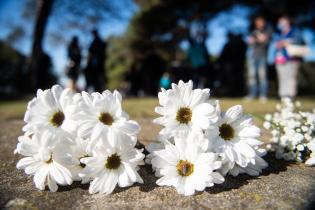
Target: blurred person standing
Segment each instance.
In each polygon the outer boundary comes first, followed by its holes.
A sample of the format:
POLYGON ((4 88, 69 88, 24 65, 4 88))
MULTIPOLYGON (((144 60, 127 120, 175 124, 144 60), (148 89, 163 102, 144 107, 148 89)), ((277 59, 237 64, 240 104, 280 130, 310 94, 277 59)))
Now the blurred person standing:
POLYGON ((100 37, 97 30, 95 28, 92 32, 93 36, 93 40, 89 48, 89 52, 87 66, 85 70, 86 83, 86 87, 87 91, 91 86, 94 90, 92 91, 95 91, 100 92, 104 90, 105 86, 105 79, 106 73, 105 69, 106 51, 106 42, 103 42, 100 37))
POLYGON ((244 96, 245 80, 245 61, 247 46, 245 42, 239 34, 237 35, 231 32, 228 32, 227 37, 228 39, 226 43, 223 48, 219 58, 218 57, 217 63, 219 67, 218 78, 220 85, 219 92, 223 95, 231 97, 235 97, 244 96))
POLYGON ((202 82, 201 78, 203 78, 204 72, 207 71, 208 67, 209 61, 208 53, 205 44, 205 38, 200 41, 195 40, 191 37, 190 36, 188 40, 189 42, 189 46, 187 54, 189 62, 190 62, 192 70, 191 75, 192 73, 192 78, 194 86, 194 88, 203 88, 204 84, 202 84, 202 82))
POLYGON ((278 78, 279 89, 278 90, 279 96, 282 98, 286 97, 293 98, 297 95, 297 77, 301 59, 302 55, 299 56, 298 53, 294 55, 288 51, 289 47, 294 46, 299 46, 303 47, 304 43, 300 33, 297 28, 292 26, 289 17, 285 16, 281 16, 278 21, 277 28, 279 32, 275 36, 275 44, 274 61, 275 61, 278 78))
POLYGON ((248 38, 249 51, 248 60, 248 77, 249 93, 247 97, 250 100, 258 96, 261 101, 266 101, 267 99, 268 86, 267 69, 267 50, 270 39, 272 32, 270 27, 268 27, 265 18, 261 16, 257 16, 254 20, 253 30, 248 38))
POLYGON ((79 40, 77 36, 74 36, 71 41, 68 47, 68 56, 69 60, 68 63, 67 72, 66 73, 70 80, 69 86, 72 90, 76 91, 77 89, 77 80, 80 72, 81 56, 81 50, 79 44, 79 40))

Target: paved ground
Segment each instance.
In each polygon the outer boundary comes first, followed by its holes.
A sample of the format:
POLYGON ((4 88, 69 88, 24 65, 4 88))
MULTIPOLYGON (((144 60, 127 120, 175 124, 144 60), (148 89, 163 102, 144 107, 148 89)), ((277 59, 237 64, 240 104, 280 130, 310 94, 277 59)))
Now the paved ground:
MULTIPOLYGON (((19 156, 13 155, 13 151, 16 145, 17 136, 21 134, 22 121, 15 119, 9 119, 5 121, 0 121, 0 209, 80 209, 195 209, 311 209, 315 209, 315 167, 306 167, 302 165, 290 164, 282 161, 276 160, 270 154, 266 159, 271 165, 262 176, 255 178, 246 175, 242 175, 236 178, 231 177, 227 177, 223 185, 216 185, 202 193, 189 197, 178 195, 174 189, 169 187, 158 187, 155 183, 156 179, 153 175, 149 166, 142 167, 140 171, 141 176, 144 178, 145 184, 141 185, 137 185, 124 189, 118 188, 109 196, 88 194, 88 185, 82 185, 78 183, 67 187, 63 187, 56 193, 52 193, 48 191, 40 191, 35 188, 30 177, 26 176, 22 171, 18 171, 15 166, 19 156)), ((160 127, 151 124, 151 120, 143 118, 138 120, 142 127, 140 137, 140 141, 145 144, 153 140, 160 127)))

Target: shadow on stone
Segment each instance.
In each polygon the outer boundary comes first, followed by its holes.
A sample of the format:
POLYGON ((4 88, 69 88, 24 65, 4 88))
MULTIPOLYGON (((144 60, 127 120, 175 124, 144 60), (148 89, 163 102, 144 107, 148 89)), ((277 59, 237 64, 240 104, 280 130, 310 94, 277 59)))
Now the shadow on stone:
POLYGON ((136 149, 143 149, 143 152, 146 156, 150 153, 145 149, 145 145, 140 142, 137 142, 137 144, 135 146, 136 149))
POLYGON ((79 188, 84 190, 88 190, 89 189, 89 185, 88 183, 86 184, 82 184, 80 183, 82 182, 76 181, 71 184, 73 185, 62 186, 58 186, 58 192, 62 192, 74 190, 74 189, 79 188))
POLYGON ((291 161, 287 161, 280 159, 276 159, 275 154, 274 152, 268 152, 266 156, 263 157, 265 161, 267 161, 269 165, 265 170, 264 168, 262 175, 260 176, 267 176, 270 174, 278 174, 281 172, 282 172, 286 171, 288 166, 292 164, 294 164, 295 163, 291 161))
POLYGON ((216 184, 212 187, 208 188, 207 187, 205 191, 211 194, 214 194, 232 190, 235 189, 237 189, 243 186, 244 185, 248 184, 248 180, 255 179, 257 179, 257 177, 252 177, 248 175, 244 174, 242 174, 236 177, 229 175, 225 177, 225 181, 221 184, 216 184))
POLYGON ((139 174, 142 178, 144 182, 143 184, 139 183, 135 183, 131 186, 123 188, 122 188, 117 185, 115 189, 112 194, 114 194, 122 192, 129 189, 130 188, 135 187, 139 187, 139 190, 142 192, 147 192, 151 191, 157 187, 159 187, 156 183, 157 178, 154 176, 154 172, 152 170, 151 165, 143 165, 145 166, 141 166, 139 171, 138 172, 139 174))
MULTIPOLYGON (((309 192, 313 195, 311 195, 309 204, 304 208, 307 210, 314 210, 315 208, 315 194, 313 190, 309 192)), ((314 189, 315 189, 315 185, 311 188, 314 189)))
POLYGON ((140 187, 139 190, 143 192, 147 192, 151 191, 157 187, 160 187, 156 184, 156 180, 159 178, 155 177, 155 176, 153 171, 151 165, 145 165, 141 167, 139 173, 142 178, 143 178, 144 184, 140 184, 139 187, 140 187))
POLYGON ((127 190, 132 187, 137 186, 137 184, 133 184, 132 186, 124 187, 119 187, 118 184, 117 184, 113 192, 111 193, 112 195, 120 193, 126 190, 127 190))

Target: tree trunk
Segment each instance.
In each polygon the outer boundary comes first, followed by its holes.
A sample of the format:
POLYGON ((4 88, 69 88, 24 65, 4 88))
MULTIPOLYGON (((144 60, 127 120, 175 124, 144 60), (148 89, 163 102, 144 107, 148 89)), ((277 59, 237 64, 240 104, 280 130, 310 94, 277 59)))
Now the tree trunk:
POLYGON ((38 85, 38 72, 40 71, 39 66, 40 60, 42 56, 43 52, 42 44, 46 27, 49 16, 51 12, 52 7, 54 0, 37 0, 37 10, 36 21, 33 33, 33 39, 32 50, 31 54, 29 67, 30 79, 30 86, 32 90, 39 88, 38 85))

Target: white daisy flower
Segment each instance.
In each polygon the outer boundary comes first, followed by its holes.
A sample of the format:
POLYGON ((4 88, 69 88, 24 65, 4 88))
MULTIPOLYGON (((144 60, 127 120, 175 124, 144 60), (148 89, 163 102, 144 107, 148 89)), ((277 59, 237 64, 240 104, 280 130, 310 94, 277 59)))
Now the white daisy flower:
MULTIPOLYGON (((165 138, 165 136, 159 136, 158 140, 159 141, 148 144, 145 148, 148 152, 149 154, 146 155, 145 159, 145 163, 149 165, 151 165, 151 162, 152 160, 155 156, 155 152, 159 150, 163 150, 165 149, 165 145, 170 144, 174 144, 174 140, 173 138, 171 139, 170 140, 165 138)), ((158 167, 157 169, 153 164, 152 167, 154 173, 155 171, 155 176, 160 177, 161 177, 161 175, 158 167)))
POLYGON ((238 176, 240 174, 245 173, 251 176, 259 176, 262 172, 262 170, 268 167, 268 163, 262 158, 266 153, 266 150, 261 148, 257 149, 255 149, 256 153, 255 162, 254 164, 250 162, 247 166, 243 168, 236 164, 234 166, 230 171, 229 173, 234 176, 238 176))
POLYGON ((150 154, 146 155, 145 162, 147 164, 151 164, 151 161, 154 156, 153 153, 154 151, 161 150, 165 148, 165 142, 155 142, 148 144, 145 148, 149 153, 150 154))
POLYGON ((88 151, 88 147, 89 141, 90 140, 77 137, 75 140, 73 147, 72 145, 71 148, 72 156, 76 159, 76 163, 72 168, 71 166, 71 171, 74 181, 81 181, 82 184, 85 184, 91 181, 91 178, 89 177, 85 177, 83 178, 78 175, 83 171, 84 167, 85 169, 85 164, 81 162, 81 159, 92 156, 92 153, 88 151))
POLYGON ((18 143, 16 149, 14 150, 14 154, 21 154, 22 144, 23 146, 24 140, 27 144, 30 138, 31 139, 34 133, 32 132, 27 131, 27 132, 24 133, 23 136, 19 136, 18 139, 18 143))
MULTIPOLYGON (((221 171, 222 174, 225 175, 231 170, 233 169, 236 164, 240 167, 244 168, 251 164, 255 165, 258 157, 254 148, 262 144, 263 143, 257 139, 260 137, 260 129, 254 125, 251 117, 247 115, 243 115, 243 111, 242 106, 238 105, 232 107, 225 112, 222 112, 217 124, 206 131, 205 134, 209 140, 209 150, 215 152, 219 153, 223 161, 223 165, 221 171)), ((221 105, 217 104, 217 111, 220 112, 220 106, 221 105)))
POLYGON ((22 130, 29 133, 33 133, 38 131, 47 130, 54 134, 62 139, 72 142, 72 136, 71 134, 75 132, 77 124, 75 120, 71 120, 72 116, 76 114, 76 104, 80 99, 80 94, 75 94, 69 89, 62 89, 59 85, 55 85, 50 89, 45 90, 43 91, 38 89, 36 97, 31 100, 28 104, 24 119, 26 123, 22 130))
MULTIPOLYGON (((110 194, 115 188, 117 184, 121 187, 126 187, 131 186, 134 182, 143 183, 142 179, 137 172, 139 169, 138 165, 144 164, 144 155, 142 151, 134 148, 135 144, 134 145, 123 143, 121 142, 129 140, 124 139, 123 141, 114 140, 114 145, 110 144, 105 141, 100 141, 93 151, 92 157, 88 157, 81 159, 81 163, 84 163, 86 166, 79 175, 84 178, 85 177, 90 177, 94 180, 90 183, 89 192, 92 194, 98 192, 104 194, 110 194)), ((131 138, 125 135, 124 137, 131 138)))
POLYGON ((315 165, 315 140, 312 141, 307 144, 308 149, 311 151, 310 157, 306 160, 305 164, 309 166, 311 166, 315 165))
POLYGON ((185 136, 188 132, 192 131, 195 133, 201 133, 205 129, 209 128, 211 124, 217 121, 218 117, 215 112, 215 108, 210 102, 209 98, 210 94, 209 95, 210 89, 193 89, 193 85, 192 81, 185 83, 183 81, 179 81, 178 85, 173 83, 172 85, 172 89, 166 90, 162 88, 158 95, 159 99, 160 106, 156 107, 154 111, 163 116, 154 120, 154 122, 165 127, 160 131, 160 135, 164 135, 168 138, 174 136, 175 137, 180 135, 185 136))
POLYGON ((96 92, 91 94, 91 95, 85 92, 82 92, 82 97, 83 99, 80 105, 81 113, 77 115, 77 119, 80 119, 78 131, 78 136, 85 138, 89 138, 93 140, 97 139, 101 136, 107 136, 108 139, 113 140, 112 136, 116 135, 118 133, 122 133, 131 136, 130 140, 131 139, 134 143, 136 140, 135 136, 139 133, 140 127, 137 122, 130 120, 128 115, 122 109, 121 103, 122 99, 120 93, 116 90, 112 93, 107 90, 101 94, 96 92))
POLYGON ((54 135, 48 131, 34 133, 33 137, 24 136, 20 137, 20 140, 17 146, 19 153, 27 157, 25 157, 18 161, 17 166, 18 169, 24 169, 25 173, 30 175, 34 175, 33 179, 36 187, 41 190, 44 190, 46 185, 48 185, 48 188, 53 192, 57 191, 59 185, 68 185, 72 184, 72 176, 69 168, 75 162, 71 156, 67 151, 67 147, 66 147, 56 140, 54 135))
POLYGON ((222 183, 224 180, 220 173, 213 171, 221 167, 221 162, 217 160, 217 155, 214 153, 206 152, 197 144, 192 142, 193 138, 196 138, 192 135, 189 135, 188 138, 175 138, 175 144, 165 144, 165 148, 155 151, 151 162, 153 167, 158 171, 161 177, 156 183, 160 186, 174 186, 179 193, 186 195, 184 196, 193 195, 197 191, 203 191, 207 187, 213 186, 216 183, 222 183))

